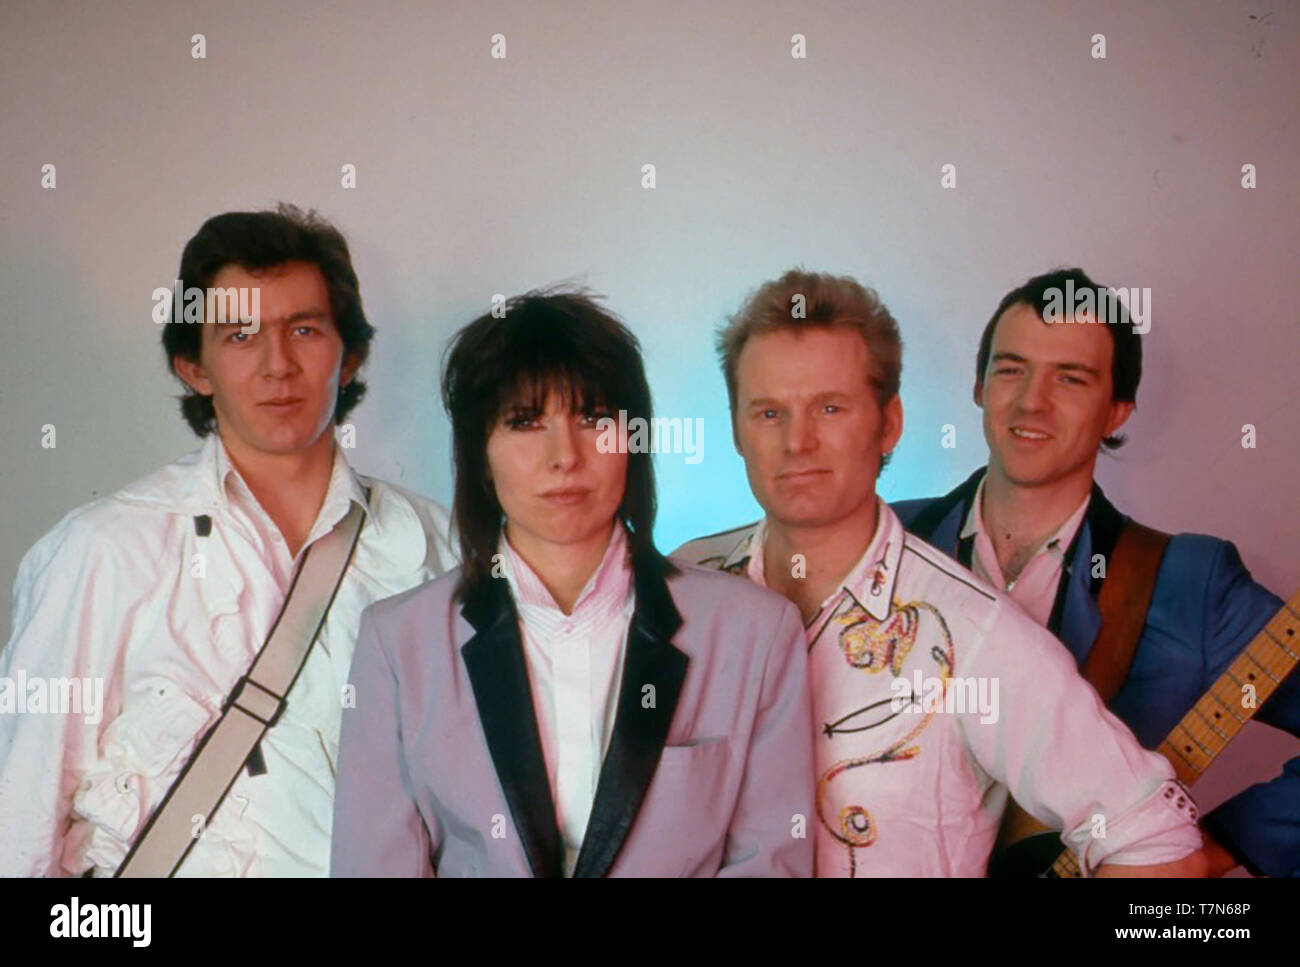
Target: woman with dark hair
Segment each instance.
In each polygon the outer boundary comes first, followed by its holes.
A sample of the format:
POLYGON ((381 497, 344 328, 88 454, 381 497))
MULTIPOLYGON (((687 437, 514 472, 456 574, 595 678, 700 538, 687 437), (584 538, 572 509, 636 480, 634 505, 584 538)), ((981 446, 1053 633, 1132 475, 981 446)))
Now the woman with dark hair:
POLYGON ((651 454, 639 445, 629 454, 627 426, 651 426, 651 397, 636 338, 582 291, 532 292, 506 303, 504 315, 484 314, 455 335, 443 373, 443 398, 452 422, 456 476, 454 512, 463 561, 460 569, 366 611, 352 667, 356 706, 345 709, 337 776, 332 865, 333 875, 630 876, 811 875, 812 738, 801 622, 792 604, 750 582, 667 560, 653 546, 655 499, 651 454))

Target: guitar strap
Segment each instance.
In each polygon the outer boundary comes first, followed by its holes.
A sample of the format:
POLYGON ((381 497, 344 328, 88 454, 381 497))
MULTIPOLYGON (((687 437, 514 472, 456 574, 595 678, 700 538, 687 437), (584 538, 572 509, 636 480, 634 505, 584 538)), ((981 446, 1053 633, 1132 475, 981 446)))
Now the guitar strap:
MULTIPOLYGON (((286 598, 267 639, 248 672, 236 682, 216 723, 208 730, 114 875, 118 877, 170 877, 175 873, 214 814, 246 763, 252 771, 264 771, 259 744, 286 707, 287 698, 323 625, 358 542, 364 518, 363 507, 353 501, 347 514, 330 532, 313 543, 305 552, 286 598)), ((196 530, 204 529, 196 518, 196 530)))
POLYGON ((1097 690, 1106 705, 1111 702, 1127 678, 1153 596, 1157 575, 1170 535, 1129 520, 1120 535, 1112 555, 1098 598, 1102 622, 1097 638, 1084 663, 1081 675, 1097 690))
MULTIPOLYGON (((1115 543, 1098 597, 1102 625, 1080 672, 1108 706, 1127 678, 1153 596, 1157 575, 1170 536, 1129 519, 1115 543)), ((996 854, 1049 830, 1012 800, 1009 804, 1002 824, 996 854)), ((996 856, 990 863, 990 875, 1001 875, 1002 864, 996 856)), ((1057 840, 1049 847, 1059 854, 1061 844, 1057 840)))

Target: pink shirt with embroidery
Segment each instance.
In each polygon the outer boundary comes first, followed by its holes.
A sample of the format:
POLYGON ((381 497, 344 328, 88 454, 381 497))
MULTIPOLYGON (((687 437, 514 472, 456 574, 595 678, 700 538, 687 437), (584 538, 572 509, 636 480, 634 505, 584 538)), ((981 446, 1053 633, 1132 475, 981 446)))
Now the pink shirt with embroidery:
MULTIPOLYGON (((1012 602, 932 547, 905 532, 894 512, 881 500, 876 534, 864 553, 806 626, 817 767, 815 832, 818 876, 984 876, 1009 791, 1027 811, 1062 835, 1088 872, 1104 861, 1133 865, 1165 863, 1180 859, 1200 846, 1193 805, 1165 759, 1144 749, 1080 677, 1066 648, 1012 602)), ((753 526, 692 542, 675 552, 674 557, 744 575, 762 584, 765 521, 753 526)))

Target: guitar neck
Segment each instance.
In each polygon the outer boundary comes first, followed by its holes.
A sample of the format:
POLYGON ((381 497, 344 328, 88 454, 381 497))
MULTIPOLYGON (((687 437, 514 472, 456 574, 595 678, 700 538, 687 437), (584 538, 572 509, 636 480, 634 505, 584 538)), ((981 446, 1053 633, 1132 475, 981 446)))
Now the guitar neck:
MULTIPOLYGON (((1189 786, 1200 777, 1300 661, 1300 591, 1297 591, 1170 732, 1158 749, 1171 763, 1179 780, 1189 786)), ((1080 873, 1074 853, 1066 850, 1052 867, 1051 876, 1078 877, 1080 873)))
POLYGON ((1297 591, 1172 730, 1158 749, 1173 765, 1179 779, 1189 787, 1210 765, 1300 661, 1300 591, 1297 591))

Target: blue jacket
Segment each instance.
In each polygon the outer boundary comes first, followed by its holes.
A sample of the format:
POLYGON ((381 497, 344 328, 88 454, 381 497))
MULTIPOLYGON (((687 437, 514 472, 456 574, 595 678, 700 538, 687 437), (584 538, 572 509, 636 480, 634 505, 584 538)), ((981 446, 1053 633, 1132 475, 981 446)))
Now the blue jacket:
MULTIPOLYGON (((1207 535, 1179 534, 1171 538, 1158 572, 1152 601, 1127 680, 1109 706, 1147 748, 1155 748, 1280 608, 1284 602, 1252 579, 1233 544, 1207 535)), ((1254 875, 1300 876, 1300 756, 1290 760, 1275 779, 1251 786, 1204 817, 1205 827, 1254 875)), ((1096 600, 1103 580, 1091 578, 1093 554, 1109 556, 1126 521, 1094 483, 1090 506, 1069 550, 1048 627, 1069 648, 1082 668, 1102 622, 1096 600)), ((985 467, 981 469, 944 497, 903 501, 891 505, 907 529, 970 568, 974 539, 959 536, 985 467)), ((1300 736, 1300 675, 1291 674, 1257 712, 1256 719, 1300 736)))

